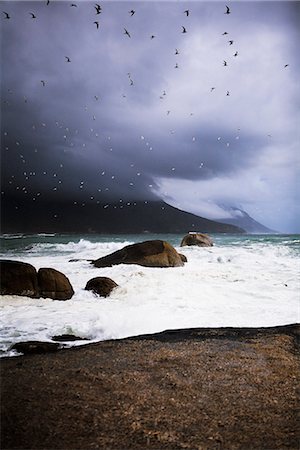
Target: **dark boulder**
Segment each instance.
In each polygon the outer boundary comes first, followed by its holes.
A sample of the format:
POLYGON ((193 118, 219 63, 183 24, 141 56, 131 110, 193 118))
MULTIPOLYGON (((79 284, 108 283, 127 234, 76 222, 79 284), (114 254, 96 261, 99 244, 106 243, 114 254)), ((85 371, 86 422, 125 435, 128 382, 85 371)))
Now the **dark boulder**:
POLYGON ((38 280, 40 295, 40 297, 53 299, 58 300, 68 300, 74 295, 74 291, 72 287, 68 278, 64 274, 60 272, 55 269, 49 268, 41 268, 38 272, 38 280))
POLYGON ((86 290, 90 290, 99 295, 100 296, 105 297, 109 296, 111 292, 114 288, 118 286, 118 284, 116 283, 111 279, 107 277, 95 277, 87 282, 85 289, 86 290))
POLYGON ((7 260, 1 260, 0 263, 1 272, 0 275, 0 291, 1 295, 15 295, 33 297, 38 297, 38 281, 36 269, 31 265, 27 263, 23 262, 7 260))
POLYGON ((10 350, 15 350, 19 353, 28 354, 40 354, 57 351, 60 345, 60 344, 52 342, 34 341, 26 341, 24 342, 19 342, 11 346, 10 350))
POLYGON ((206 234, 200 233, 188 233, 182 240, 180 246, 192 246, 209 247, 213 246, 213 242, 211 238, 206 234))
POLYGON ((83 338, 72 334, 63 334, 61 335, 56 335, 51 338, 53 341, 64 342, 68 342, 82 340, 88 340, 87 338, 83 338))
POLYGON ((168 242, 160 240, 151 240, 126 246, 122 249, 103 257, 93 261, 92 263, 97 267, 108 267, 119 264, 136 264, 148 267, 176 267, 183 266, 184 264, 183 260, 177 252, 168 242))

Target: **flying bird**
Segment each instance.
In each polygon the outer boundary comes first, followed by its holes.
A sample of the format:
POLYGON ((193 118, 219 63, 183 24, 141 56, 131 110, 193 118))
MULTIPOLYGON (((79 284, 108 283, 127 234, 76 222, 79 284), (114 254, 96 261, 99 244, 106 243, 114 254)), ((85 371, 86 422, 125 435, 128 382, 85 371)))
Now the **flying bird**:
POLYGON ((223 35, 227 35, 229 33, 225 31, 225 32, 221 34, 223 35))
POLYGON ((227 91, 226 96, 229 96, 230 95, 229 91, 227 91))
POLYGON ((95 4, 94 8, 96 9, 96 15, 100 14, 101 13, 101 9, 102 9, 100 5, 99 4, 95 4))
POLYGON ((70 6, 73 7, 77 7, 77 4, 72 3, 70 6))
POLYGON ((154 39, 155 37, 155 35, 151 35, 150 39, 154 39))
POLYGON ((230 14, 230 9, 227 5, 226 7, 226 12, 223 14, 230 14))
POLYGON ((232 40, 227 41, 229 42, 229 45, 233 45, 233 42, 235 41, 232 40))
POLYGON ((8 13, 3 11, 3 12, 5 15, 6 16, 5 19, 10 19, 10 17, 8 13))
POLYGON ((98 21, 94 21, 94 24, 96 24, 96 28, 99 29, 99 22, 98 21))
POLYGON ((227 63, 224 59, 223 64, 225 66, 227 66, 227 63))
POLYGON ((50 2, 50 0, 47 0, 46 5, 48 6, 50 2))
POLYGON ((185 10, 184 13, 187 15, 185 16, 189 16, 189 10, 185 10))
POLYGON ((211 89, 211 93, 214 89, 215 91, 215 87, 212 87, 211 89))
POLYGON ((41 80, 41 82, 44 88, 45 84, 46 84, 44 80, 41 80))
POLYGON ((129 39, 131 37, 129 32, 124 28, 124 34, 127 35, 128 35, 129 39))
POLYGON ((175 49, 175 55, 178 55, 179 53, 178 49, 175 49))
POLYGON ((186 29, 183 25, 182 28, 183 30, 182 33, 187 33, 186 29))
POLYGON ((238 56, 238 53, 237 50, 233 56, 236 57, 238 56))
POLYGON ((284 68, 288 67, 289 65, 290 64, 285 64, 284 68))
POLYGON ((179 68, 178 63, 176 63, 175 68, 179 68))
POLYGON ((129 11, 129 13, 131 16, 131 17, 135 14, 135 10, 131 9, 133 10, 129 11))
POLYGON ((32 19, 36 19, 36 15, 33 13, 32 12, 28 13, 32 16, 32 19))
POLYGON ((71 62, 70 58, 67 56, 65 56, 66 60, 66 62, 71 62))

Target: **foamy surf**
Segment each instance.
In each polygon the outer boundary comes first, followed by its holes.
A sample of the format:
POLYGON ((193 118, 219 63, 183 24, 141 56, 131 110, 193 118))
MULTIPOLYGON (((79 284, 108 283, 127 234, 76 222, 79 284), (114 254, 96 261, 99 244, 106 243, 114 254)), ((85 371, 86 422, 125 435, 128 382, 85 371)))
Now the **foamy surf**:
MULTIPOLYGON (((282 325, 299 322, 299 272, 297 262, 299 254, 299 237, 287 237, 215 236, 215 246, 210 248, 189 247, 179 248, 180 236, 147 236, 147 238, 163 238, 172 243, 176 249, 187 256, 188 261, 184 267, 164 269, 143 267, 135 265, 120 265, 107 268, 95 268, 85 259, 96 259, 132 243, 145 240, 145 235, 138 236, 100 237, 35 236, 27 239, 26 243, 6 247, 0 257, 27 262, 37 267, 52 267, 64 273, 69 279, 75 291, 73 298, 67 301, 56 301, 49 299, 33 299, 15 296, 2 296, 0 300, 1 320, 0 349, 3 355, 13 355, 7 351, 13 343, 26 340, 50 340, 54 335, 73 334, 93 342, 162 331, 168 329, 198 327, 258 327, 282 325), (111 278, 119 285, 108 298, 101 298, 84 289, 87 281, 96 276, 106 276, 111 278), (75 257, 76 262, 68 262, 75 257)), ((88 341, 77 341, 69 345, 80 345, 88 341)))

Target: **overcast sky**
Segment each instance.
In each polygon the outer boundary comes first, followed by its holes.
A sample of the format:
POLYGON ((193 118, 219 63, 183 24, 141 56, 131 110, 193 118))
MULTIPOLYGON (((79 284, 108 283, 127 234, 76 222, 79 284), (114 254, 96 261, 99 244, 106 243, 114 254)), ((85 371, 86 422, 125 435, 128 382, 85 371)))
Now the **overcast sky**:
POLYGON ((228 207, 240 207, 268 227, 285 232, 299 232, 299 168, 300 141, 299 82, 300 3, 293 1, 237 2, 167 1, 127 2, 103 1, 98 15, 94 2, 82 1, 66 2, 50 0, 29 2, 1 2, 1 108, 2 194, 30 198, 38 203, 49 198, 65 199, 69 202, 110 202, 161 199, 172 205, 211 219, 231 217, 228 207), (231 14, 225 14, 227 4, 231 14))

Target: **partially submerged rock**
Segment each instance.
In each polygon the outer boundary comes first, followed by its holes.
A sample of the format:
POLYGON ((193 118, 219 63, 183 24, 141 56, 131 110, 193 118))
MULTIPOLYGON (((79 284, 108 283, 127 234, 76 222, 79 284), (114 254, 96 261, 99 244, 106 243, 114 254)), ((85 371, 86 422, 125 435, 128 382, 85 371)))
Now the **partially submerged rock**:
POLYGON ((40 293, 40 296, 44 298, 49 298, 57 300, 68 300, 74 295, 74 291, 68 278, 64 274, 60 272, 55 269, 49 268, 41 268, 38 272, 38 281, 40 293))
POLYGON ((111 279, 107 277, 95 277, 87 282, 85 289, 86 290, 90 290, 99 295, 100 296, 105 297, 109 296, 111 292, 114 288, 118 286, 118 284, 116 283, 111 279))
POLYGON ((30 264, 23 262, 7 260, 1 260, 0 263, 1 272, 0 275, 0 291, 1 295, 15 295, 33 297, 38 297, 38 282, 36 269, 30 264))
POLYGON ((148 267, 178 267, 184 265, 183 259, 171 244, 165 241, 159 240, 151 240, 129 245, 118 251, 93 261, 92 263, 96 267, 108 267, 119 264, 136 264, 148 267))
POLYGON ((30 264, 18 261, 4 260, 0 260, 1 275, 0 282, 0 291, 1 295, 16 295, 37 298, 50 298, 56 300, 65 300, 69 299, 74 295, 74 291, 69 280, 63 273, 51 268, 42 268, 37 272, 35 268, 30 264))
POLYGON ((206 234, 202 233, 188 233, 182 240, 180 246, 192 246, 209 247, 213 246, 213 242, 211 238, 206 234))
POLYGON ((19 342, 13 345, 10 349, 11 350, 15 350, 19 353, 28 354, 41 354, 51 352, 55 352, 59 349, 60 344, 52 342, 34 341, 25 341, 23 342, 19 342))
POLYGON ((63 334, 61 335, 56 335, 51 338, 53 341, 64 342, 68 342, 82 340, 88 340, 87 338, 83 338, 72 334, 63 334))

